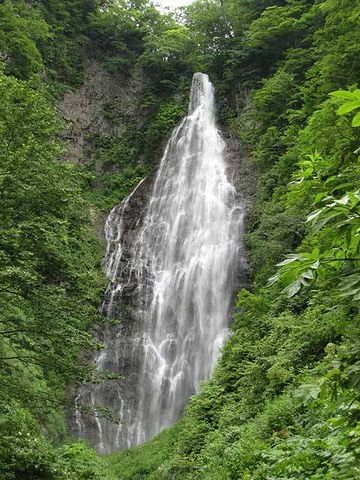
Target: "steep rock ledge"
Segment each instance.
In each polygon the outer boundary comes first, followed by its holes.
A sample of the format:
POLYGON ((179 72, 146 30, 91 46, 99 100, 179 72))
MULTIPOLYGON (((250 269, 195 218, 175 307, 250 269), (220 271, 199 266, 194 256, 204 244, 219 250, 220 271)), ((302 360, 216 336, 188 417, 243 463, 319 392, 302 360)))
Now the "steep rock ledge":
POLYGON ((84 83, 79 89, 67 92, 58 105, 59 114, 70 124, 64 136, 68 144, 65 159, 74 163, 87 163, 90 159, 91 153, 89 148, 91 144, 89 138, 93 135, 121 136, 130 125, 141 125, 142 117, 139 113, 138 100, 144 85, 144 80, 139 69, 134 70, 130 76, 126 76, 119 74, 109 74, 98 60, 87 60, 85 68, 84 83))

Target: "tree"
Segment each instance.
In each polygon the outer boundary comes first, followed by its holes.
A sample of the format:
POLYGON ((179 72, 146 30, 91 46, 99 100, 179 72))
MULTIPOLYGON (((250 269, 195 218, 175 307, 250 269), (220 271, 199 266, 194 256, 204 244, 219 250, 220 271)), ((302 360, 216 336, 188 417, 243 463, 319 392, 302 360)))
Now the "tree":
POLYGON ((39 51, 39 43, 47 41, 50 37, 50 32, 48 26, 39 13, 25 2, 21 0, 13 1, 7 0, 0 5, 0 44, 1 60, 5 66, 5 72, 16 76, 19 78, 25 79, 36 73, 40 73, 44 67, 42 57, 39 51))
POLYGON ((81 175, 74 166, 59 162, 58 158, 61 151, 57 136, 61 126, 44 90, 35 82, 26 82, 0 74, 0 93, 2 100, 0 108, 0 186, 2 202, 0 217, 2 228, 0 236, 0 362, 2 369, 3 399, 7 397, 21 399, 24 405, 31 405, 33 412, 44 418, 56 404, 64 402, 64 391, 58 388, 66 382, 84 379, 89 373, 89 369, 78 364, 77 359, 80 351, 94 348, 95 343, 85 329, 97 318, 96 310, 99 292, 102 282, 98 267, 99 249, 91 230, 91 220, 89 207, 83 199, 81 175), (31 376, 36 380, 32 385, 31 376))

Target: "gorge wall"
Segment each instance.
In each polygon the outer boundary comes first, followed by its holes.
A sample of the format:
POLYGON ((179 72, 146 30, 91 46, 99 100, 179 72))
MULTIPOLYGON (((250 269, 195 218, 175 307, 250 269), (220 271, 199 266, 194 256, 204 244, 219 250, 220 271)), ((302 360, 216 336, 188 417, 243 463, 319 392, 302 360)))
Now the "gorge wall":
MULTIPOLYGON (((76 163, 88 163, 91 159, 91 148, 92 138, 97 135, 102 135, 116 137, 121 137, 130 125, 134 127, 141 126, 143 122, 143 117, 139 111, 138 99, 146 83, 140 69, 133 69, 131 75, 122 75, 118 73, 109 73, 100 60, 92 58, 86 61, 84 69, 84 83, 79 89, 67 91, 58 105, 59 114, 68 122, 68 127, 64 135, 67 142, 66 160, 76 163), (108 114, 112 111, 112 116, 108 114)), ((99 164, 98 169, 103 168, 99 164)))

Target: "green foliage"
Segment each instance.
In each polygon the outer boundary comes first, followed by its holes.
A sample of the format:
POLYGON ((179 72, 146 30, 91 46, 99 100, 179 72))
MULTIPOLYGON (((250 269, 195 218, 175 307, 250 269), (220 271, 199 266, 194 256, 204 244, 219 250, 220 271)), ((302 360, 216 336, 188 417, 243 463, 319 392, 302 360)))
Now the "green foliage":
POLYGON ((169 456, 173 454, 173 450, 177 437, 177 428, 173 427, 162 433, 157 437, 142 447, 129 450, 116 454, 111 455, 105 460, 109 466, 111 471, 116 479, 131 480, 147 478, 154 480, 161 478, 162 473, 159 467, 169 456))
POLYGON ((146 76, 151 90, 159 97, 163 97, 174 92, 183 78, 188 77, 192 72, 194 42, 190 30, 186 27, 177 23, 171 15, 161 15, 154 5, 147 0, 134 2, 123 0, 118 2, 110 3, 103 9, 99 9, 91 15, 88 33, 91 39, 105 56, 104 66, 111 73, 120 73, 124 75, 131 75, 134 70, 141 69, 146 76))
POLYGON ((280 279, 289 285, 284 289, 284 293, 288 294, 291 297, 298 293, 303 286, 309 286, 314 281, 317 276, 320 265, 319 254, 319 249, 315 248, 314 250, 308 253, 286 255, 288 257, 276 266, 282 267, 281 273, 280 271, 269 279, 269 287, 280 279))
POLYGON ((247 41, 250 46, 255 47, 261 50, 266 50, 267 54, 271 54, 273 60, 276 60, 279 54, 297 44, 307 26, 306 24, 307 16, 302 14, 306 11, 309 1, 289 1, 284 5, 278 5, 270 6, 264 10, 260 16, 252 22, 247 33, 247 41))
POLYGON ((158 110, 150 123, 146 133, 145 142, 145 158, 148 163, 154 163, 155 158, 159 158, 164 147, 164 142, 170 134, 171 132, 185 112, 185 108, 183 107, 177 102, 171 100, 160 104, 158 110))
POLYGON ((15 401, 7 405, 1 403, 0 412, 0 425, 2 433, 0 441, 0 479, 5 480, 21 479, 38 480, 101 480, 105 478, 111 478, 104 464, 89 447, 81 443, 66 444, 58 448, 54 448, 44 436, 37 421, 28 410, 21 408, 15 401))
POLYGON ((5 408, 4 426, 0 429, 9 435, 1 453, 0 461, 7 465, 8 471, 6 478, 51 478, 53 455, 52 447, 44 437, 40 425, 44 427, 55 442, 63 439, 66 434, 64 426, 64 408, 66 404, 65 386, 72 382, 89 380, 92 369, 78 361, 80 351, 92 351, 97 346, 86 329, 98 318, 96 309, 103 282, 99 269, 100 249, 93 233, 89 204, 84 200, 83 181, 81 174, 75 166, 59 162, 58 158, 62 150, 57 137, 62 126, 56 116, 45 89, 36 81, 23 81, 1 73, 0 78, 0 93, 2 100, 0 108, 0 186, 2 198, 0 248, 0 379, 2 384, 0 402, 5 408), (8 408, 14 408, 10 415, 8 408), (20 427, 23 423, 24 435, 20 427))
POLYGON ((102 480, 106 478, 110 480, 111 477, 104 464, 99 458, 93 450, 83 443, 77 442, 78 443, 65 444, 56 450, 56 455, 57 457, 53 468, 55 480, 102 480))
POLYGON ((129 67, 133 67, 144 50, 144 36, 147 30, 147 22, 153 19, 156 23, 156 17, 160 17, 155 8, 146 1, 139 1, 136 4, 125 0, 110 5, 106 8, 102 10, 98 10, 91 15, 90 28, 90 36, 108 56, 105 63, 110 72, 121 71, 129 72, 129 67))
POLYGON ((178 25, 174 25, 161 32, 147 37, 145 43, 145 50, 140 60, 145 72, 149 74, 153 81, 158 86, 155 90, 157 94, 161 94, 165 91, 173 91, 178 82, 179 73, 186 74, 191 72, 189 65, 190 61, 188 58, 194 45, 188 27, 178 25))
POLYGON ((0 417, 0 425, 2 434, 0 440, 0 470, 2 479, 18 479, 22 478, 33 479, 53 479, 51 465, 54 459, 54 455, 50 445, 43 435, 38 424, 32 415, 25 409, 20 407, 15 402, 7 405, 1 404, 0 417))
POLYGON ((41 51, 47 71, 47 76, 56 84, 52 86, 57 94, 62 93, 69 86, 75 87, 81 85, 83 81, 84 59, 86 52, 89 47, 90 16, 104 3, 100 0, 39 0, 37 4, 52 33, 51 38, 45 43, 41 43, 41 51))
POLYGON ((115 205, 121 202, 138 184, 142 180, 148 175, 148 169, 142 165, 134 166, 135 167, 129 166, 124 168, 119 172, 115 173, 111 172, 104 173, 92 178, 96 179, 96 188, 92 184, 87 195, 89 201, 99 209, 99 211, 106 212, 110 210, 115 205))
POLYGON ((48 26, 39 13, 39 12, 30 7, 26 2, 20 0, 14 1, 7 0, 0 5, 0 44, 1 60, 5 66, 5 72, 23 79, 29 78, 31 75, 42 72, 44 67, 42 57, 39 51, 39 45, 43 42, 49 40, 50 34, 48 26))
POLYGON ((261 114, 260 118, 262 122, 273 125, 281 122, 283 116, 287 108, 290 108, 295 96, 297 87, 294 74, 288 72, 284 69, 279 69, 273 76, 265 80, 262 88, 255 93, 254 98, 254 104, 256 108, 261 114))
POLYGON ((193 65, 199 70, 212 71, 214 77, 221 75, 225 62, 228 57, 228 48, 230 39, 232 35, 231 31, 232 27, 226 10, 230 2, 220 2, 217 0, 203 0, 194 2, 187 7, 185 12, 186 22, 191 32, 195 45, 191 56, 193 65))
MULTIPOLYGON (((288 255, 286 259, 277 265, 282 268, 269 280, 270 285, 279 280, 288 285, 284 291, 291 296, 295 295, 303 286, 308 286, 314 283, 317 278, 334 277, 339 281, 339 291, 342 296, 351 297, 355 300, 360 300, 360 281, 358 277, 359 249, 359 208, 360 196, 358 190, 348 192, 339 199, 330 194, 334 191, 343 188, 343 176, 327 178, 324 185, 320 183, 322 177, 326 177, 332 162, 325 162, 319 154, 308 155, 308 160, 300 162, 300 170, 298 185, 301 193, 305 187, 301 185, 304 181, 312 186, 311 192, 314 196, 314 204, 323 205, 308 216, 307 221, 311 226, 309 239, 322 237, 324 235, 332 240, 325 243, 328 249, 314 248, 311 253, 303 253, 288 255)), ((337 110, 338 115, 345 115, 356 110, 360 107, 359 90, 352 92, 341 90, 330 94, 343 103, 337 110)), ((353 128, 357 126, 357 118, 359 114, 355 112, 352 124, 353 128)))
MULTIPOLYGON (((337 111, 337 115, 345 115, 356 110, 360 109, 360 90, 351 91, 343 90, 339 90, 341 91, 331 92, 331 96, 342 101, 342 104, 337 111)), ((352 122, 352 127, 360 127, 360 112, 355 112, 352 122)))

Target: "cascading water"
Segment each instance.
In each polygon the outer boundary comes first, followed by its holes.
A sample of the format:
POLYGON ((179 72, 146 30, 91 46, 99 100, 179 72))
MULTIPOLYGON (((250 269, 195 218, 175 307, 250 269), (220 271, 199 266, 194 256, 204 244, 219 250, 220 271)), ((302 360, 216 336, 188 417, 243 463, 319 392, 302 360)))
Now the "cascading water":
POLYGON ((105 347, 96 357, 97 370, 108 369, 119 373, 123 378, 81 387, 76 398, 77 405, 80 401, 92 405, 109 407, 120 419, 118 426, 99 416, 92 420, 77 409, 75 420, 79 436, 88 438, 101 454, 142 443, 176 421, 189 397, 196 392, 201 382, 210 376, 226 334, 239 249, 239 230, 243 213, 235 199, 235 190, 228 178, 224 143, 216 126, 214 110, 214 89, 206 74, 196 73, 193 80, 188 114, 174 131, 165 150, 142 223, 133 241, 129 260, 124 264, 122 257, 123 217, 134 192, 120 205, 114 208, 107 219, 105 231, 108 244, 105 262, 107 275, 110 281, 102 309, 107 316, 121 319, 123 311, 131 311, 132 320, 130 325, 115 330, 109 327, 102 334, 105 347))

